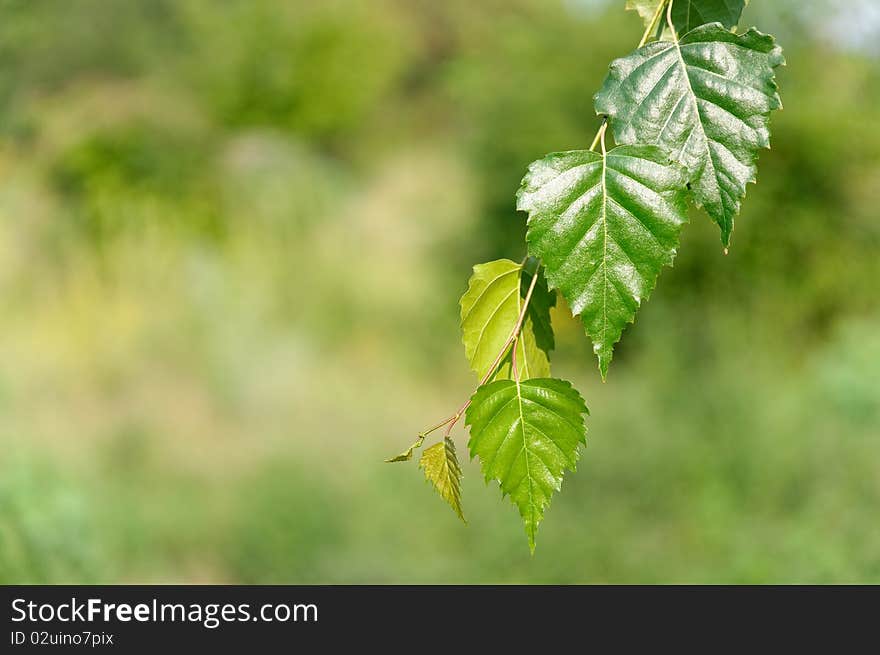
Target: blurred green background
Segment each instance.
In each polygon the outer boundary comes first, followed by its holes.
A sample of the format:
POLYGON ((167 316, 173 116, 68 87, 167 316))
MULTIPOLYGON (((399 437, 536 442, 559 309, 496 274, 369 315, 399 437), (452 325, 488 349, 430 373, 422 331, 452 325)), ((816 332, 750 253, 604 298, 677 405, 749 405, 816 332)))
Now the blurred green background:
POLYGON ((299 0, 1 1, 0 12, 0 583, 221 582, 225 583, 720 582, 880 582, 880 12, 874 2, 754 0, 742 22, 778 35, 789 63, 779 74, 785 109, 773 117, 773 150, 762 152, 758 185, 750 187, 728 257, 723 255, 716 227, 695 211, 673 270, 667 270, 618 349, 607 383, 602 385, 583 329, 560 307, 555 372, 575 382, 590 406, 588 449, 549 510, 532 558, 515 508, 482 482, 475 462, 464 466, 465 528, 429 487, 415 465, 381 463, 465 399, 474 385, 459 342, 457 303, 474 263, 497 257, 522 258, 524 220, 512 200, 527 164, 547 152, 587 146, 598 125, 591 103, 611 60, 635 47, 642 24, 616 0, 299 0))

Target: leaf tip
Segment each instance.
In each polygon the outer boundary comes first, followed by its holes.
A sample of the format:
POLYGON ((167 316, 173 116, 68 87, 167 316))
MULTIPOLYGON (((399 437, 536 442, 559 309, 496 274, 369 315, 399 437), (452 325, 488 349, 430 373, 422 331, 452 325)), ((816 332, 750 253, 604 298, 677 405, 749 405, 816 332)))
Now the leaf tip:
POLYGON ((730 247, 732 234, 734 228, 732 221, 726 226, 721 226, 721 239, 723 250, 725 251, 724 254, 726 254, 730 247))
POLYGON ((461 491, 460 487, 462 474, 456 454, 455 445, 449 437, 445 437, 443 441, 437 443, 424 451, 419 462, 419 466, 424 472, 426 479, 447 503, 458 517, 466 524, 461 504, 461 491))
POLYGON ((604 356, 603 354, 599 354, 599 360, 598 367, 603 384, 607 381, 607 377, 610 363, 610 357, 604 356))

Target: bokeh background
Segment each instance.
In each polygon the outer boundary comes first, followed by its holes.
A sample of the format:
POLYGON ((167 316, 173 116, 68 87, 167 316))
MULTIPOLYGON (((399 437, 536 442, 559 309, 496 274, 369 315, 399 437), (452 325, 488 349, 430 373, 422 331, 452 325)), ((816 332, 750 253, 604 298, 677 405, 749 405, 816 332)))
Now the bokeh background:
POLYGON ((532 558, 516 510, 467 463, 463 487, 468 526, 462 525, 425 482, 415 463, 384 465, 424 427, 449 414, 475 386, 459 344, 457 303, 475 262, 523 255, 524 216, 515 212, 513 196, 527 164, 547 152, 587 146, 598 125, 591 103, 611 60, 635 47, 642 24, 616 0, 296 0, 0 1, 0 564, 2 583, 427 583, 880 582, 880 11, 876 2, 753 0, 742 22, 778 35, 789 63, 779 74, 785 110, 773 116, 773 149, 761 154, 759 184, 750 187, 728 257, 710 220, 694 211, 677 259, 622 341, 605 385, 578 322, 557 310, 555 372, 575 382, 592 409, 586 453, 549 510, 532 558))

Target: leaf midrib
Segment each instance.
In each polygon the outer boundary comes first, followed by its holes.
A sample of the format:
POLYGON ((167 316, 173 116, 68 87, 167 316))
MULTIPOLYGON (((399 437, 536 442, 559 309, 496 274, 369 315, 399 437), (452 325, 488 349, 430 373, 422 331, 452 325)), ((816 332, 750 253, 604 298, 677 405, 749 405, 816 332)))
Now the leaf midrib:
POLYGON ((602 260, 603 276, 603 306, 602 317, 603 321, 602 334, 602 344, 606 344, 607 325, 608 327, 607 304, 608 272, 607 259, 608 232, 607 223, 607 203, 608 199, 607 188, 607 155, 603 141, 602 150, 602 175, 601 179, 602 197, 602 206, 601 217, 603 228, 603 256, 602 260))
POLYGON ((515 376, 516 392, 518 403, 520 430, 522 434, 523 444, 522 450, 524 454, 526 474, 528 481, 529 511, 530 516, 529 529, 529 536, 530 542, 534 543, 535 533, 535 507, 532 490, 533 482, 529 461, 529 452, 525 426, 525 421, 522 402, 521 383, 518 377, 515 376))
MULTIPOLYGON (((721 192, 716 166, 709 144, 709 138, 705 131, 703 124, 703 117, 698 104, 696 95, 691 82, 687 64, 684 59, 682 53, 680 39, 675 39, 674 45, 678 58, 683 70, 683 75, 688 87, 689 94, 695 113, 696 122, 703 136, 703 140, 707 162, 711 167, 711 171, 712 179, 718 193, 718 200, 722 205, 722 212, 726 213, 721 192)), ((693 130, 691 130, 679 155, 679 159, 684 154, 684 150, 692 135, 693 130)))

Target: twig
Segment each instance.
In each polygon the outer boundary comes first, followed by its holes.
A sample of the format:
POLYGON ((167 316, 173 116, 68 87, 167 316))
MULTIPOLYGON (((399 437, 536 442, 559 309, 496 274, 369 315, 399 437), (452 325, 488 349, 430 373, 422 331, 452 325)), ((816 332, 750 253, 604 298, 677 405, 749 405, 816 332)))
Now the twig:
MULTIPOLYGON (((537 280, 540 266, 539 262, 524 300, 521 310, 514 328, 487 372, 480 381, 478 388, 487 383, 496 372, 497 368, 509 351, 510 347, 514 348, 511 358, 512 370, 516 380, 519 381, 519 373, 517 369, 516 354, 518 339, 537 280)), ((662 0, 658 5, 656 10, 642 36, 637 47, 640 48, 646 44, 653 30, 657 27, 665 8, 667 21, 672 32, 677 37, 671 18, 673 0, 662 0)), ((420 433, 419 437, 424 437, 445 426, 444 438, 448 438, 452 430, 471 403, 470 397, 454 414, 432 427, 420 433)), ((603 116, 601 124, 590 146, 592 152, 601 144, 603 157, 606 153, 605 138, 608 125, 608 116, 603 116)), ((526 257, 521 264, 522 270, 525 270, 526 257)))

